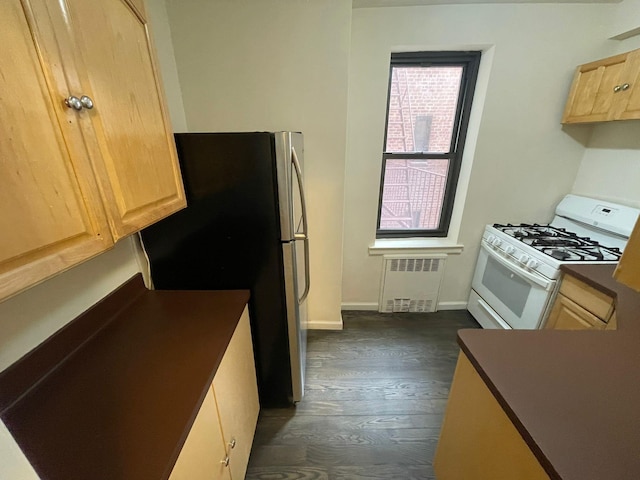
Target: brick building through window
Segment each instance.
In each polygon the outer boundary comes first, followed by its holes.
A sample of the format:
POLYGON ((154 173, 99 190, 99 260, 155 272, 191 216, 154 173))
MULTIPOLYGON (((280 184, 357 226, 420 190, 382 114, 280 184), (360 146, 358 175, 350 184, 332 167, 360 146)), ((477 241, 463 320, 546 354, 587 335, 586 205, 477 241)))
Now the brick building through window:
POLYGON ((378 238, 421 236, 446 236, 449 224, 468 120, 480 56, 480 52, 422 52, 412 53, 392 54, 391 61, 386 127, 377 233, 378 238))

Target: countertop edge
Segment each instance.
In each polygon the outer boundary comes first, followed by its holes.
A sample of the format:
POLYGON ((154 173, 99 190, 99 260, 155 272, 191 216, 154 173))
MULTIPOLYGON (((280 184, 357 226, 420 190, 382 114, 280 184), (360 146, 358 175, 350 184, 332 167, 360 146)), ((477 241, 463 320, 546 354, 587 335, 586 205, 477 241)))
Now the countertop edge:
POLYGON ((82 476, 94 478, 168 478, 184 444, 249 299, 249 290, 221 291, 148 291, 138 274, 64 327, 62 334, 53 336, 0 374, 0 388, 21 377, 21 369, 27 369, 30 386, 21 381, 3 400, 0 417, 40 477, 54 480, 82 476), (108 314, 108 318, 96 320, 101 314, 108 314))
POLYGON ((560 476, 539 446, 522 423, 520 419, 503 396, 490 377, 485 371, 478 360, 465 342, 464 337, 466 330, 459 330, 457 339, 459 346, 494 397, 509 419, 513 424, 522 437, 525 442, 550 478, 552 480, 562 480, 560 476))
POLYGON ((461 349, 547 474, 553 479, 584 480, 607 478, 629 478, 640 473, 640 460, 635 449, 640 439, 640 414, 636 407, 640 402, 640 384, 628 380, 637 376, 639 353, 637 347, 640 336, 640 294, 616 281, 612 276, 615 265, 568 265, 561 268, 565 274, 573 276, 614 299, 614 306, 617 318, 618 330, 459 330, 457 339, 461 349))

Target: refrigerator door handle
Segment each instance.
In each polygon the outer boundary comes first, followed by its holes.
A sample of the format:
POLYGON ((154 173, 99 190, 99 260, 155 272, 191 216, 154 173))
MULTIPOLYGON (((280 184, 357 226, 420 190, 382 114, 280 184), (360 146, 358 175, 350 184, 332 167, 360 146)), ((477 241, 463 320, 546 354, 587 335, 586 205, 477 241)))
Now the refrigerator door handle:
POLYGON ((303 303, 309 293, 310 285, 310 278, 309 267, 310 263, 309 258, 309 249, 308 226, 307 213, 304 187, 303 183, 301 167, 294 147, 292 145, 291 150, 291 157, 294 168, 295 169, 297 182, 300 194, 302 214, 302 226, 303 232, 294 234, 294 238, 297 240, 303 240, 305 264, 305 288, 303 293, 298 300, 299 304, 303 303))

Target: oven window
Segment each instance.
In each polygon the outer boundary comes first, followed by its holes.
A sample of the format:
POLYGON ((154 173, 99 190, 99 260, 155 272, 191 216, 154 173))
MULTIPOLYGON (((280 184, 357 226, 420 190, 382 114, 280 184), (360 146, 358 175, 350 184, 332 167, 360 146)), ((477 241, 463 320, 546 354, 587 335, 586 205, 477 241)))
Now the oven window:
POLYGON ((518 317, 521 317, 527 302, 532 287, 529 283, 507 268, 490 257, 488 257, 482 280, 482 284, 518 317))

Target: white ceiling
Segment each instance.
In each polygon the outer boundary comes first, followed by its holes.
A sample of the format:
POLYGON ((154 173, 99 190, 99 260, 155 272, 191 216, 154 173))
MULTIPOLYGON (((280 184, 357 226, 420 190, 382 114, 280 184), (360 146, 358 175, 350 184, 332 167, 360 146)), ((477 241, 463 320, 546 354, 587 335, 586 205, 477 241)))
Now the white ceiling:
POLYGON ((620 3, 622 0, 353 0, 353 8, 386 7, 414 6, 429 5, 464 4, 484 4, 507 3, 620 3))

